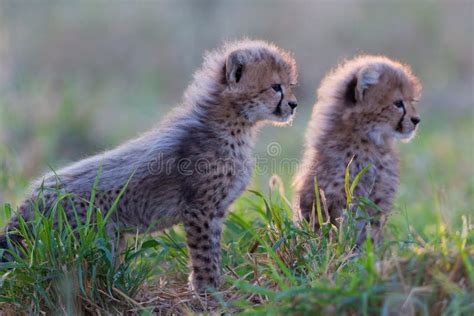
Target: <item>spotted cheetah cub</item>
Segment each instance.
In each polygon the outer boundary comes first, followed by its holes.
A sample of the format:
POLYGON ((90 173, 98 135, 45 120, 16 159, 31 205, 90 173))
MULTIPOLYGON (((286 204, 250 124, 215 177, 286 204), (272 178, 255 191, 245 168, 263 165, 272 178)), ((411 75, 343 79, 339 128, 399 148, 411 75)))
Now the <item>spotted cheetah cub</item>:
MULTIPOLYGON (((33 212, 32 205, 40 190, 40 182, 43 183, 46 204, 41 207, 47 211, 56 198, 54 191, 58 184, 61 191, 74 193, 74 197, 64 205, 71 223, 76 222, 71 206, 76 209, 80 219, 84 222, 93 184, 101 168, 94 205, 102 210, 108 210, 127 182, 127 186, 107 227, 111 236, 116 236, 118 232, 138 232, 162 230, 178 223, 184 224, 190 255, 192 272, 190 278, 191 287, 199 292, 218 286, 220 266, 220 240, 223 218, 229 206, 245 189, 251 178, 253 163, 252 152, 258 127, 265 122, 287 122, 292 119, 297 103, 291 88, 297 81, 296 64, 290 54, 271 44, 261 41, 244 40, 225 44, 222 48, 206 54, 201 70, 196 71, 193 81, 185 93, 183 103, 155 129, 114 149, 78 162, 57 172, 57 176, 48 174, 36 185, 30 198, 21 206, 20 211, 25 218, 31 219, 33 212)), ((18 224, 17 218, 11 218, 6 231, 12 231, 18 224)))
MULTIPOLYGON (((315 191, 314 178, 316 177, 319 187, 324 193, 328 214, 332 223, 337 224, 336 219, 342 217, 342 212, 346 204, 346 195, 344 185, 345 171, 349 163, 353 158, 349 168, 351 180, 367 165, 371 165, 367 172, 361 177, 353 196, 363 196, 368 198, 378 206, 382 212, 377 211, 375 207, 367 210, 371 221, 373 239, 380 242, 381 228, 387 213, 391 210, 399 179, 399 156, 393 140, 399 139, 408 141, 413 137, 420 120, 415 105, 421 94, 421 85, 408 66, 382 56, 361 56, 344 63, 329 73, 323 80, 318 92, 318 100, 313 111, 306 137, 306 147, 302 167, 295 178, 296 194, 295 206, 297 210, 296 219, 310 219, 315 201, 315 191)), ((360 220, 357 224, 358 235, 356 240, 359 245, 365 240, 366 230, 366 220, 360 220)))

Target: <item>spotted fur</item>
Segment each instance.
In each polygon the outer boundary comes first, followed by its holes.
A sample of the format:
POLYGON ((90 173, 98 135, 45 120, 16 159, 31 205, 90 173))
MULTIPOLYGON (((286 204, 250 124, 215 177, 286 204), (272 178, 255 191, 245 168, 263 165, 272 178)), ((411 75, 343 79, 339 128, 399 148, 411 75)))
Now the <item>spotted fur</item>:
MULTIPOLYGON (((89 203, 91 189, 100 169, 100 173, 94 205, 103 210, 108 210, 127 182, 129 182, 108 225, 109 235, 114 236, 119 232, 138 232, 162 230, 178 223, 184 224, 190 252, 192 273, 190 279, 192 287, 199 292, 218 285, 220 265, 220 241, 222 222, 229 206, 244 190, 250 181, 253 163, 251 152, 255 142, 255 133, 262 122, 287 122, 292 118, 296 100, 291 89, 296 80, 296 65, 291 55, 271 44, 261 41, 244 40, 225 44, 222 48, 206 54, 202 68, 195 73, 193 81, 185 93, 183 103, 163 121, 161 125, 138 138, 116 148, 75 163, 52 174, 47 175, 34 184, 31 196, 20 206, 20 213, 29 220, 33 214, 32 206, 43 189, 46 203, 40 202, 40 208, 48 210, 56 199, 55 190, 73 193, 73 198, 63 202, 70 220, 75 223, 72 206, 76 209, 80 220, 84 221, 89 203), (279 83, 281 92, 271 87, 279 83)), ((7 225, 7 232, 19 224, 14 216, 7 225)))
MULTIPOLYGON (((394 139, 411 139, 420 120, 414 105, 421 92, 421 85, 408 66, 381 56, 361 56, 344 63, 329 73, 323 80, 318 92, 318 100, 314 107, 306 137, 306 147, 302 167, 295 178, 296 195, 295 204, 297 211, 296 220, 310 219, 315 201, 315 193, 314 178, 316 177, 320 188, 324 193, 330 221, 337 225, 337 219, 343 216, 342 212, 346 205, 346 196, 344 187, 345 171, 352 158, 350 168, 351 181, 367 164, 372 166, 361 178, 354 195, 370 198, 382 211, 381 215, 375 208, 367 210, 372 221, 374 239, 380 240, 380 231, 386 214, 390 211, 399 181, 399 156, 394 144, 394 139)), ((357 225, 359 230, 358 243, 363 243, 367 229, 365 221, 360 221, 357 225)))

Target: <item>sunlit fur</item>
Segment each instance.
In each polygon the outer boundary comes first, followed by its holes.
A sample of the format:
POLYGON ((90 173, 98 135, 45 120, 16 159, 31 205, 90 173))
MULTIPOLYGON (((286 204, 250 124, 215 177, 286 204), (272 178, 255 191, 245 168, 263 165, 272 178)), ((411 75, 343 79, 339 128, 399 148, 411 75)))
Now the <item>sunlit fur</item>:
MULTIPOLYGON (((390 211, 399 181, 399 157, 394 144, 395 139, 409 139, 413 137, 417 127, 415 123, 419 118, 415 105, 421 94, 421 85, 408 66, 382 56, 361 56, 345 62, 333 70, 324 78, 318 91, 318 99, 313 111, 306 136, 306 146, 301 170, 295 177, 297 220, 304 218, 309 219, 314 205, 314 177, 317 177, 319 186, 324 192, 331 221, 337 224, 336 218, 341 217, 346 201, 344 186, 345 170, 350 160, 354 157, 350 168, 351 180, 363 168, 370 163, 372 166, 360 181, 355 194, 368 197, 382 209, 384 215, 390 211), (405 110, 395 105, 403 102, 405 110)), ((368 213, 376 218, 372 224, 379 229, 384 221, 372 208, 368 213)), ((360 231, 359 242, 363 242, 365 234, 364 223, 359 225, 360 231)))

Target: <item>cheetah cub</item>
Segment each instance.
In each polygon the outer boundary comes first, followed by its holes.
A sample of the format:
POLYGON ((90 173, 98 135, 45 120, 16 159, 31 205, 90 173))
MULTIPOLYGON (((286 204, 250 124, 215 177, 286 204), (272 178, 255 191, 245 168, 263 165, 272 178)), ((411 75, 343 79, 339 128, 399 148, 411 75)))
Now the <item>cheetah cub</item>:
MULTIPOLYGON (((220 266, 220 241, 223 218, 229 206, 245 189, 251 178, 253 163, 252 153, 258 127, 265 122, 288 122, 292 119, 297 103, 292 88, 297 79, 296 63, 290 54, 271 44, 262 41, 244 40, 229 43, 205 56, 202 68, 195 73, 194 78, 184 95, 183 104, 164 120, 158 128, 116 148, 78 162, 57 172, 57 176, 52 174, 47 175, 35 185, 31 196, 19 209, 23 217, 30 219, 34 213, 32 205, 42 189, 44 193, 46 204, 40 203, 43 211, 49 210, 55 199, 58 185, 61 192, 70 192, 74 197, 63 203, 71 223, 77 223, 72 208, 77 211, 80 220, 84 221, 90 201, 92 186, 100 172, 93 206, 107 211, 123 188, 128 184, 107 226, 108 233, 116 239, 118 234, 161 230, 183 222, 190 254, 190 285, 195 291, 202 292, 218 286, 220 266)), ((7 226, 7 232, 18 226, 18 220, 14 216, 7 226)))
MULTIPOLYGON (((358 183, 354 195, 367 197, 379 207, 367 210, 372 228, 372 235, 375 242, 381 242, 381 228, 387 214, 391 209, 399 180, 399 156, 393 140, 399 139, 407 141, 413 137, 420 120, 415 105, 421 94, 421 85, 408 66, 382 56, 361 56, 344 63, 329 73, 323 80, 318 92, 318 100, 314 107, 306 137, 306 146, 302 167, 295 179, 296 192, 295 207, 297 211, 296 220, 310 219, 315 201, 315 192, 314 177, 318 182, 319 189, 323 191, 326 201, 326 209, 332 223, 337 224, 336 219, 343 216, 342 212, 346 204, 346 195, 344 186, 345 170, 351 160, 349 169, 351 180, 367 165, 371 166, 358 183)), ((366 238, 366 220, 358 220, 357 225, 357 245, 361 245, 366 238)))

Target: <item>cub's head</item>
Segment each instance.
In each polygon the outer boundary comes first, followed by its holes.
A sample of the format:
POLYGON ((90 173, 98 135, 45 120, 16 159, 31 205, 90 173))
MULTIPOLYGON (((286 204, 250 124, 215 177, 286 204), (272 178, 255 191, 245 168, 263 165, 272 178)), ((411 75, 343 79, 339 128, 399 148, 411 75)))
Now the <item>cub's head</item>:
POLYGON ((369 138, 377 144, 383 143, 386 139, 391 138, 409 140, 413 137, 420 122, 420 117, 415 106, 421 94, 421 85, 408 66, 382 56, 361 56, 346 63, 333 73, 333 77, 326 84, 325 89, 320 93, 326 93, 329 86, 336 89, 340 100, 343 105, 341 111, 345 121, 355 125, 356 129, 368 134, 369 138))
POLYGON ((287 122, 291 120, 297 105, 297 101, 292 91, 297 79, 296 63, 292 56, 274 45, 262 41, 248 40, 239 41, 226 43, 222 48, 207 54, 202 69, 195 74, 195 80, 187 92, 187 97, 193 99, 192 103, 198 103, 203 99, 218 95, 220 100, 218 109, 211 109, 216 111, 233 112, 252 123, 262 121, 287 122))
POLYGON ((225 47, 227 52, 224 70, 224 80, 226 85, 225 94, 231 105, 237 107, 242 115, 254 122, 265 120, 280 122, 287 122, 293 117, 297 102, 292 90, 296 84, 297 77, 295 60, 289 54, 271 44, 261 41, 243 41, 229 44, 225 47))

